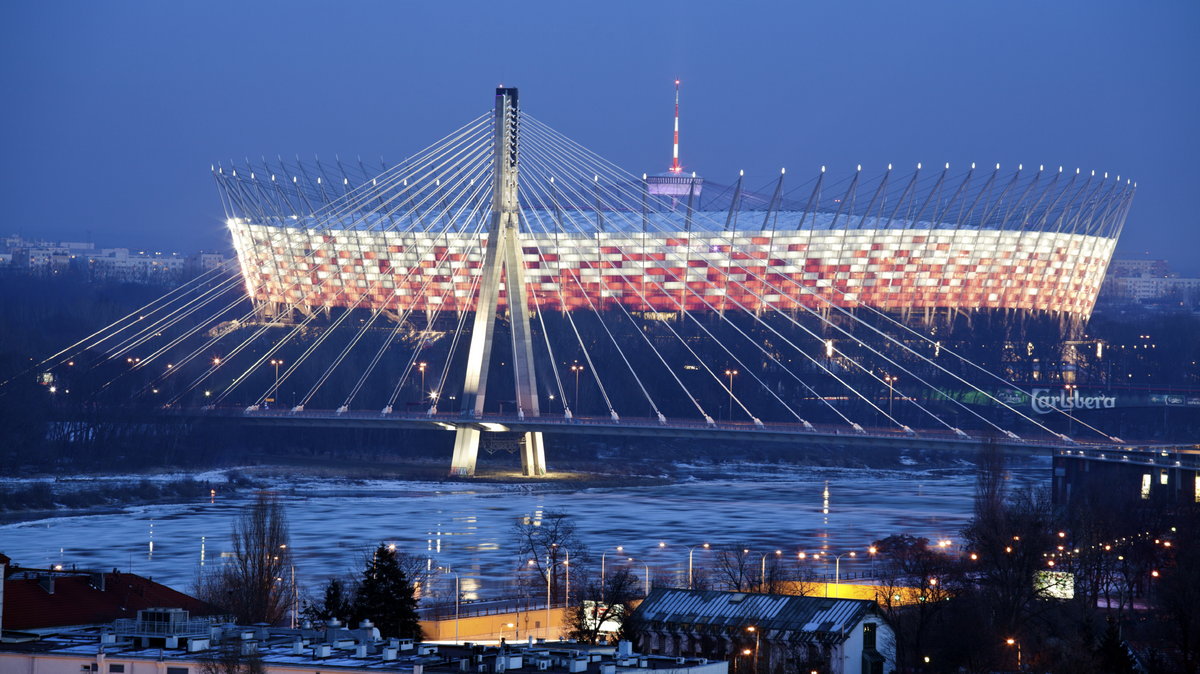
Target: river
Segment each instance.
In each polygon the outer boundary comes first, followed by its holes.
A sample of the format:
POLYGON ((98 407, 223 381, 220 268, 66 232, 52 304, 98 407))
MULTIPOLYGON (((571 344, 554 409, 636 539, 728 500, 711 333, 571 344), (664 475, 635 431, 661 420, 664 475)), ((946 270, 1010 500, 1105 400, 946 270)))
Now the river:
MULTIPOLYGON (((700 465, 689 471, 691 478, 668 485, 564 489, 549 483, 523 485, 317 479, 287 479, 277 484, 289 520, 296 572, 301 587, 311 587, 330 576, 355 570, 369 547, 382 541, 425 559, 429 568, 451 569, 459 575, 465 599, 505 596, 520 571, 513 531, 516 521, 554 511, 573 515, 579 535, 595 557, 608 550, 608 559, 632 565, 640 577, 647 564, 652 576, 686 575, 689 546, 742 544, 756 554, 775 554, 799 564, 798 551, 862 552, 870 542, 897 532, 956 542, 971 513, 974 475, 970 468, 926 470, 838 469, 767 465, 723 465, 718 472, 700 465)), ((230 549, 231 523, 254 494, 246 490, 235 495, 192 503, 133 507, 103 514, 52 517, 0 526, 0 550, 19 565, 129 570, 187 591, 200 571, 218 563, 230 549)), ((1047 483, 1049 459, 1035 459, 1008 470, 1012 487, 1047 483)), ((433 595, 453 586, 454 576, 443 572, 430 583, 433 595)), ((711 565, 713 552, 698 547, 693 556, 697 569, 711 565)), ((869 561, 843 558, 842 571, 850 574, 869 561)))

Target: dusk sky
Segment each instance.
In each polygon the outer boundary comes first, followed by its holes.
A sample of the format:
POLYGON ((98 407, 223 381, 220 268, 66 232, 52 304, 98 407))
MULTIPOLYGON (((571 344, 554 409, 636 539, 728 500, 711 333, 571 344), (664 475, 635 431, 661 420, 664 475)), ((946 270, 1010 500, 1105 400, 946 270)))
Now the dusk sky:
POLYGON ((520 87, 523 109, 633 172, 659 172, 669 166, 672 80, 683 80, 682 153, 684 167, 726 184, 743 168, 751 185, 766 183, 783 167, 806 178, 824 164, 833 172, 947 162, 1080 168, 1131 177, 1140 185, 1118 252, 1168 258, 1181 273, 1200 272, 1200 2, 1053 2, 650 3, 490 2, 25 2, 7 3, 0 27, 0 135, 0 195, 7 208, 0 232, 67 241, 91 237, 100 245, 186 252, 229 246, 209 165, 241 157, 402 158, 490 108, 496 84, 520 87))

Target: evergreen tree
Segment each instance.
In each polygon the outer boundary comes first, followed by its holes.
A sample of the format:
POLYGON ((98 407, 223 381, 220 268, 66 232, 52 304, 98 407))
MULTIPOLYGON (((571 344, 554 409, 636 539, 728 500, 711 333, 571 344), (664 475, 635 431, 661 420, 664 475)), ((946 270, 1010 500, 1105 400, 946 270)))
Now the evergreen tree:
POLYGON ((314 602, 307 605, 304 610, 305 618, 312 621, 325 622, 332 618, 346 621, 354 612, 353 593, 347 590, 346 585, 340 578, 332 578, 327 582, 320 602, 314 602))
POLYGON ((416 608, 415 589, 402 569, 395 551, 381 544, 368 560, 354 598, 353 607, 354 621, 371 620, 380 631, 381 636, 408 638, 416 640, 423 639, 416 608))

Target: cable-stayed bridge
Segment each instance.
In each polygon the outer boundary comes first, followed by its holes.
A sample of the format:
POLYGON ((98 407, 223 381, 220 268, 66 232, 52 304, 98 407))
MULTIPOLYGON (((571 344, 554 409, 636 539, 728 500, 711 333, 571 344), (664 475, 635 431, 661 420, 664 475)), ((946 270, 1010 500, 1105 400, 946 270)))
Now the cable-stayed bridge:
POLYGON ((108 373, 88 395, 131 396, 171 413, 235 415, 260 424, 433 426, 455 432, 452 473, 473 475, 482 433, 520 433, 523 470, 531 476, 546 473, 543 433, 695 437, 857 445, 974 447, 985 441, 1017 446, 1122 445, 1125 441, 1058 408, 1047 418, 1012 402, 1027 393, 937 337, 935 321, 987 312, 1012 317, 1045 315, 1068 326, 1087 320, 1134 193, 1132 181, 1075 170, 922 170, 869 177, 860 168, 839 181, 821 172, 792 186, 784 171, 757 190, 742 177, 720 186, 677 168, 659 176, 633 176, 519 109, 516 89, 497 89, 494 108, 399 164, 250 162, 214 168, 238 260, 190 282, 38 364, 48 370, 92 353, 91 368, 108 373))

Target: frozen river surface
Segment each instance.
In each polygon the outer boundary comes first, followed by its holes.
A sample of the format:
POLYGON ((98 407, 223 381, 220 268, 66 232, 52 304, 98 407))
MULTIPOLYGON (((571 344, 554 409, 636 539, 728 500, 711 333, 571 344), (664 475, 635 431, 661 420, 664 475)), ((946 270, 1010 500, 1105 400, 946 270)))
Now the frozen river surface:
MULTIPOLYGON (((632 557, 639 576, 647 563, 653 576, 686 573, 689 544, 739 545, 771 555, 778 548, 795 561, 799 550, 862 551, 872 541, 897 532, 955 541, 971 514, 974 476, 970 470, 899 471, 742 466, 738 478, 694 479, 670 485, 564 490, 545 485, 455 484, 382 481, 365 483, 328 480, 294 480, 278 484, 289 520, 298 579, 303 587, 358 567, 367 548, 384 540, 406 552, 426 558, 429 568, 451 568, 460 575, 466 598, 505 596, 520 568, 513 529, 516 522, 548 512, 566 512, 576 518, 579 536, 597 558, 604 549, 614 560, 616 545, 625 548, 619 559, 632 557)), ((22 566, 76 565, 81 568, 129 570, 186 590, 191 587, 201 566, 211 568, 229 549, 231 523, 253 494, 247 492, 209 502, 139 507, 116 513, 52 518, 0 526, 0 550, 22 566)), ((1046 484, 1050 467, 1047 459, 1011 469, 1011 485, 1046 484)), ((695 567, 709 566, 711 552, 697 549, 695 567)), ((453 576, 442 574, 432 591, 444 584, 452 594, 453 576)), ((851 572, 864 561, 842 561, 842 572, 851 572)))

